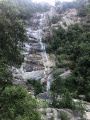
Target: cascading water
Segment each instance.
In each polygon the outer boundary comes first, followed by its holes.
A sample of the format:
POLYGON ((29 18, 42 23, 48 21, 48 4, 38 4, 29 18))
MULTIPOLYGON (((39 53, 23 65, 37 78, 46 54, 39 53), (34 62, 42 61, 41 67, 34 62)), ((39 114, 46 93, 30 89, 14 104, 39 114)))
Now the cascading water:
POLYGON ((48 58, 48 56, 45 49, 45 43, 42 42, 42 38, 43 30, 44 27, 47 27, 46 21, 45 14, 36 14, 35 17, 32 18, 32 26, 27 27, 26 30, 27 30, 28 42, 24 43, 23 50, 21 54, 25 55, 24 62, 21 66, 20 69, 19 69, 12 67, 13 75, 15 79, 14 83, 17 84, 21 84, 26 82, 28 80, 26 79, 38 80, 43 79, 45 83, 47 80, 46 90, 49 91, 50 89, 50 83, 49 79, 50 75, 49 76, 50 68, 50 62, 48 58), (34 23, 35 22, 37 23, 34 23))
POLYGON ((46 89, 48 92, 50 89, 50 82, 47 76, 46 70, 47 72, 51 69, 50 68, 47 63, 48 63, 49 59, 48 61, 48 57, 45 49, 45 45, 46 44, 42 43, 42 34, 41 36, 43 24, 45 24, 44 19, 45 21, 43 13, 41 16, 39 30, 39 38, 41 46, 42 52, 43 50, 42 54, 42 58, 44 62, 44 66, 45 68, 44 73, 47 80, 47 84, 46 89))

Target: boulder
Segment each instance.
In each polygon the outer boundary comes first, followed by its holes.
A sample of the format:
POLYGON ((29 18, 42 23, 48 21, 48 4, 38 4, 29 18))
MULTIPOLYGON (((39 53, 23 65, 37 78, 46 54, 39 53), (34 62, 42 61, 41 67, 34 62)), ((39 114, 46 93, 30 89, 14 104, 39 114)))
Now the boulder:
POLYGON ((39 98, 50 103, 52 102, 52 98, 50 94, 47 92, 43 92, 45 93, 41 93, 37 95, 37 98, 39 98))
POLYGON ((71 72, 69 69, 68 71, 66 71, 59 76, 64 79, 66 79, 69 75, 70 77, 71 72))

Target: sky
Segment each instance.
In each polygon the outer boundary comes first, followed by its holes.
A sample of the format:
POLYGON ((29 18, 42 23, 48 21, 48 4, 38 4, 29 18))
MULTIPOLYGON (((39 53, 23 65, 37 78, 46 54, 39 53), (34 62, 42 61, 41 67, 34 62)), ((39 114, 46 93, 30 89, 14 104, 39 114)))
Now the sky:
MULTIPOLYGON (((42 2, 43 1, 44 2, 51 3, 53 6, 55 1, 56 0, 32 0, 35 2, 42 2)), ((74 0, 59 0, 62 2, 66 1, 69 2, 70 2, 74 0)))

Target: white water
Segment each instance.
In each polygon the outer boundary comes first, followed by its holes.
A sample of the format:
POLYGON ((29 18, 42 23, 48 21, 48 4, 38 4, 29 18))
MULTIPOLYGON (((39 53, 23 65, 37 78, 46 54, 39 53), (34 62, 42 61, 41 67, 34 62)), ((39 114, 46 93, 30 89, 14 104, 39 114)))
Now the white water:
MULTIPOLYGON (((50 86, 49 75, 50 69, 49 65, 50 66, 49 62, 50 62, 48 58, 48 56, 45 49, 45 45, 42 41, 42 37, 43 29, 42 31, 43 27, 47 26, 46 25, 45 16, 45 14, 41 14, 40 16, 42 17, 39 19, 40 24, 39 22, 38 29, 35 30, 31 28, 26 28, 27 32, 28 39, 30 35, 34 37, 35 39, 36 37, 37 44, 38 42, 41 46, 40 50, 41 49, 40 53, 42 56, 42 60, 41 60, 43 63, 44 67, 44 71, 42 70, 38 70, 34 71, 34 70, 30 72, 27 72, 25 68, 26 63, 25 62, 27 60, 27 56, 31 54, 29 53, 31 46, 30 47, 30 43, 26 42, 28 43, 24 43, 24 45, 23 49, 24 49, 21 54, 25 55, 24 62, 21 66, 20 69, 19 69, 12 67, 13 75, 15 78, 15 79, 20 80, 21 80, 22 83, 22 80, 25 81, 28 79, 36 79, 38 80, 44 78, 45 80, 46 82, 47 80, 46 90, 48 91, 50 90, 50 86)), ((16 83, 17 85, 17 81, 15 81, 16 83)))
POLYGON ((46 90, 49 91, 50 89, 50 82, 48 78, 47 79, 47 75, 46 71, 47 73, 50 69, 49 65, 48 64, 49 60, 45 49, 45 45, 46 44, 42 43, 42 35, 41 35, 43 24, 45 24, 45 20, 44 22, 45 18, 45 16, 42 14, 41 16, 39 30, 39 38, 41 46, 42 51, 43 50, 42 54, 42 58, 44 62, 44 66, 45 68, 44 73, 46 77, 47 81, 47 83, 46 90))

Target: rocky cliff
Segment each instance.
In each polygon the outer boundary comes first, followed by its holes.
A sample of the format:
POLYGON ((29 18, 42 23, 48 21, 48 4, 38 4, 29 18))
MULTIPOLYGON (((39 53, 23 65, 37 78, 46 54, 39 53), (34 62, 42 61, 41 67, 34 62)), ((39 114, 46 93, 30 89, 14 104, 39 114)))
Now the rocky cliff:
POLYGON ((12 67, 13 74, 14 78, 14 84, 24 84, 24 85, 26 84, 28 79, 31 80, 40 80, 40 81, 42 84, 45 83, 47 87, 47 81, 48 77, 52 70, 52 67, 55 66, 55 57, 52 53, 51 55, 47 54, 45 49, 46 45, 46 44, 42 42, 42 38, 46 37, 47 32, 46 32, 43 30, 47 28, 47 24, 49 20, 47 18, 47 13, 41 14, 38 13, 36 14, 30 19, 29 23, 30 24, 26 26, 27 33, 28 39, 28 40, 25 44, 24 42, 23 51, 20 53, 23 54, 25 56, 24 61, 24 62, 20 68, 21 69, 19 69, 12 67))

